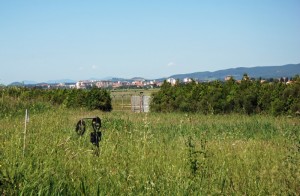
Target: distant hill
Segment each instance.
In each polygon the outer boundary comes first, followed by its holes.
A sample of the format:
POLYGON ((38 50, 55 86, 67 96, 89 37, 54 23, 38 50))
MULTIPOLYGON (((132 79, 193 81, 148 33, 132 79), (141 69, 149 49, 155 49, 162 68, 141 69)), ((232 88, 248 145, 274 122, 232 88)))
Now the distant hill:
MULTIPOLYGON (((244 73, 246 73, 252 78, 262 78, 266 79, 268 78, 293 77, 297 74, 300 74, 300 63, 298 64, 290 64, 279 66, 265 66, 253 67, 249 68, 243 67, 233 68, 211 72, 207 71, 203 72, 198 72, 182 74, 172 75, 171 74, 170 78, 180 79, 181 80, 185 78, 191 78, 201 80, 223 80, 227 76, 233 76, 236 80, 241 79, 244 73)), ((115 77, 107 77, 100 79, 94 78, 90 78, 90 80, 104 80, 102 79, 113 81, 113 82, 118 81, 128 81, 130 82, 136 80, 150 80, 140 77, 135 77, 130 79, 115 77)), ((24 81, 22 82, 13 82, 7 86, 33 86, 40 83, 33 81, 24 81)), ((50 80, 45 83, 51 84, 60 83, 76 83, 76 80, 66 79, 62 79, 58 80, 50 80)), ((157 78, 156 81, 162 81, 168 78, 157 78)))
POLYGON ((33 85, 38 83, 35 81, 24 80, 23 82, 25 85, 29 85, 27 84, 31 85, 32 84, 33 85))
POLYGON ((273 78, 288 77, 292 77, 296 75, 296 74, 300 74, 300 63, 298 64, 290 64, 279 66, 264 66, 247 68, 243 67, 233 68, 222 70, 211 72, 205 71, 207 72, 199 72, 183 74, 180 74, 169 76, 176 79, 192 78, 202 80, 224 80, 225 77, 229 75, 233 76, 236 79, 241 79, 244 73, 248 73, 249 77, 256 78, 262 77, 263 78, 273 78))
POLYGON ((61 79, 59 80, 50 80, 45 83, 51 84, 60 83, 76 83, 76 81, 69 79, 61 79))
POLYGON ((116 77, 113 77, 109 80, 114 82, 121 81, 126 81, 130 79, 128 79, 116 77))
POLYGON ((34 81, 23 80, 25 81, 19 82, 13 82, 7 85, 10 86, 19 86, 30 85, 34 85, 38 83, 34 81))
POLYGON ((24 83, 22 82, 14 82, 8 85, 9 86, 24 86, 24 83))
POLYGON ((135 77, 131 78, 131 80, 145 80, 145 78, 141 77, 135 77))
POLYGON ((76 83, 76 81, 69 79, 61 79, 59 80, 50 80, 46 82, 42 82, 28 81, 27 80, 20 82, 13 82, 7 85, 8 86, 33 86, 44 83, 50 84, 63 83, 76 83))

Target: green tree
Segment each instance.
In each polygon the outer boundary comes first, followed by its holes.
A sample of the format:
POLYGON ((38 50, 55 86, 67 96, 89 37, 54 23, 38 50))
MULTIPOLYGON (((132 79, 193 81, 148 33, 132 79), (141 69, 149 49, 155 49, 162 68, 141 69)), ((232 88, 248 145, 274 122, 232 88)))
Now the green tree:
POLYGON ((110 93, 107 90, 103 89, 99 89, 95 87, 88 91, 86 99, 86 106, 90 109, 98 109, 104 111, 111 111, 112 109, 110 93))

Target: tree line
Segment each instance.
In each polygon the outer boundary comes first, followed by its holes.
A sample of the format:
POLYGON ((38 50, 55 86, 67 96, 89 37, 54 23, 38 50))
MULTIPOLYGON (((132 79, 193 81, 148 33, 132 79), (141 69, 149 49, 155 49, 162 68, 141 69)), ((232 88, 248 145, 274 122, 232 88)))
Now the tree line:
POLYGON ((261 80, 253 80, 249 78, 247 74, 244 74, 243 79, 239 82, 232 78, 225 82, 219 81, 215 81, 204 83, 196 83, 195 81, 185 84, 178 82, 173 86, 169 83, 165 81, 159 91, 153 94, 150 106, 152 112, 194 112, 206 114, 224 114, 231 113, 254 114, 261 114, 259 113, 277 115, 288 114, 290 115, 299 114, 300 110, 300 79, 299 74, 295 76, 291 84, 287 84, 279 80, 272 82, 266 82, 262 83, 261 80))
POLYGON ((22 112, 26 109, 30 109, 32 111, 43 111, 48 109, 54 106, 59 106, 69 108, 86 108, 91 110, 98 109, 104 111, 111 111, 112 109, 110 92, 104 89, 94 88, 88 90, 80 89, 51 89, 47 90, 34 88, 16 87, 6 87, 0 89, 1 96, 0 99, 0 106, 1 112, 0 116, 4 116, 7 114, 11 115, 22 112))

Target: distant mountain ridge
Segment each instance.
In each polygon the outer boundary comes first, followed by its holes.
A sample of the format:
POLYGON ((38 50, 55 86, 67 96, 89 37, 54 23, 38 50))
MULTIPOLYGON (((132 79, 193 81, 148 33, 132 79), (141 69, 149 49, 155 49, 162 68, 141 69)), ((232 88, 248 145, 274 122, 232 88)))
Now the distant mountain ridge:
POLYGON ((229 69, 220 70, 212 72, 204 71, 206 72, 198 72, 183 74, 178 74, 170 76, 171 78, 180 79, 189 78, 193 78, 203 80, 223 80, 227 76, 232 76, 236 79, 241 79, 244 73, 248 73, 249 77, 256 78, 273 78, 288 77, 292 77, 296 75, 296 74, 300 74, 300 63, 298 64, 290 64, 279 66, 263 66, 246 68, 246 67, 231 68, 229 69))
POLYGON ((67 79, 61 79, 59 80, 49 80, 45 83, 51 84, 60 83, 76 83, 76 81, 75 80, 67 79))
MULTIPOLYGON (((289 64, 278 66, 269 66, 245 67, 240 67, 221 70, 216 71, 212 72, 207 71, 203 72, 198 72, 172 75, 166 78, 158 78, 154 80, 161 81, 165 80, 168 78, 173 78, 181 80, 185 78, 189 78, 201 80, 223 80, 227 76, 232 76, 236 79, 241 79, 244 73, 248 73, 249 77, 256 78, 265 78, 265 79, 269 78, 292 77, 296 75, 296 74, 300 74, 300 64, 289 64)), ((129 79, 117 77, 107 77, 102 79, 113 81, 122 81, 145 80, 150 80, 152 79, 147 79, 140 77, 136 77, 129 79)), ((13 82, 7 86, 16 86, 31 85, 38 84, 38 82, 32 81, 25 81, 21 82, 13 82)), ((51 84, 56 83, 76 83, 76 80, 66 79, 59 80, 50 80, 45 83, 51 84)), ((90 78, 96 80, 96 78, 90 78)))

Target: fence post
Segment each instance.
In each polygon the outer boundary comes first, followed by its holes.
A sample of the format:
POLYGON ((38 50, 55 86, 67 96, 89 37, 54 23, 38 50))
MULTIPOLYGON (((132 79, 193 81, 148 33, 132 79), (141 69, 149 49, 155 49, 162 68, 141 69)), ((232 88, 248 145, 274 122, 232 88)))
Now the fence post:
POLYGON ((142 111, 143 107, 143 92, 140 92, 140 112, 144 112, 142 111))
POLYGON ((26 136, 27 128, 27 124, 29 121, 29 114, 27 109, 26 108, 25 115, 25 122, 24 129, 23 144, 23 158, 25 155, 26 141, 26 136))
POLYGON ((123 102, 124 94, 121 95, 122 99, 122 112, 123 110, 124 106, 123 108, 124 105, 123 102))

